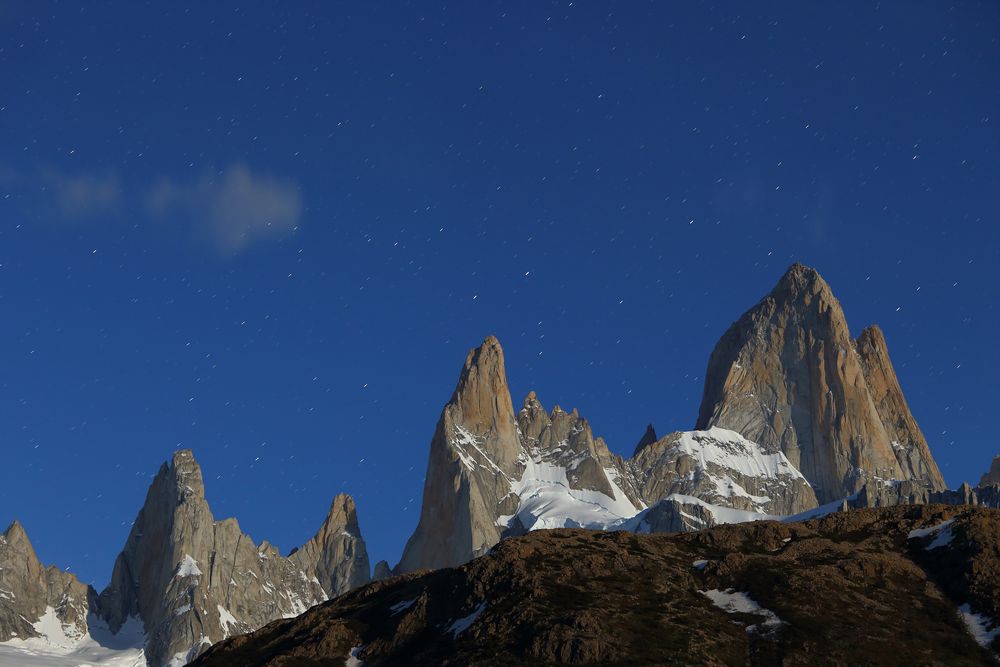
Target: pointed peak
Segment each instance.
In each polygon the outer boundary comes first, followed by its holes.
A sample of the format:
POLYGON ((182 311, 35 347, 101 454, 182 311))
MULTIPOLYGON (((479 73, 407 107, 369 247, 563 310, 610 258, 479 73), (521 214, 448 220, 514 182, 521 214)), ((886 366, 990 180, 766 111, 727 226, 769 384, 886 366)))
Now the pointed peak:
POLYGON ((327 516, 324 525, 328 527, 334 526, 355 536, 360 536, 360 531, 355 501, 352 496, 344 493, 340 493, 335 496, 332 502, 327 516))
POLYGON ((498 362, 503 364, 503 349, 498 339, 494 335, 490 335, 477 347, 473 348, 468 352, 465 366, 467 370, 472 367, 481 367, 494 365, 498 362))
POLYGON ((23 540, 27 540, 27 534, 22 525, 18 520, 14 520, 3 533, 4 539, 8 541, 23 540))
POLYGON ((647 427, 643 435, 637 444, 634 451, 633 456, 639 453, 641 450, 657 441, 656 431, 651 423, 647 425, 647 427))
POLYGON ((858 337, 856 345, 860 348, 869 346, 885 351, 886 345, 885 337, 883 332, 879 326, 874 324, 865 328, 858 337))
POLYGON ((394 575, 387 561, 381 560, 375 564, 372 579, 374 581, 378 581, 390 578, 394 575))
POLYGON ((523 409, 537 409, 543 407, 539 400, 535 391, 531 389, 528 393, 523 402, 523 409))
POLYGON ((169 479, 171 484, 176 487, 180 500, 193 496, 203 499, 205 497, 203 476, 201 468, 195 459, 192 451, 188 449, 182 449, 174 452, 169 463, 164 463, 158 474, 158 478, 169 479))
POLYGON ((830 291, 829 286, 819 273, 813 268, 797 262, 789 267, 772 291, 772 295, 787 293, 794 295, 804 293, 814 294, 823 291, 830 291))

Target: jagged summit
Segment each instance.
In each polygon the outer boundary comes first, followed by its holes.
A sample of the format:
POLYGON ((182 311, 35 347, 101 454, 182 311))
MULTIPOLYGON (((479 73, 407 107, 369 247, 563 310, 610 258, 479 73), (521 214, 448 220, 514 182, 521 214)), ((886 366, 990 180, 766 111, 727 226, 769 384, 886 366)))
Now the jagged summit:
POLYGON ((15 540, 27 540, 27 535, 23 525, 15 518, 3 533, 3 537, 6 541, 11 542, 15 540))
POLYGON ((291 558, 283 558, 276 547, 264 540, 259 545, 241 531, 236 519, 215 520, 207 502, 202 471, 191 450, 179 450, 159 468, 115 566, 109 586, 101 593, 97 607, 112 632, 116 632, 132 617, 140 620, 147 633, 145 653, 151 666, 185 664, 212 643, 231 635, 251 631, 274 619, 296 615, 329 597, 327 590, 341 592, 368 581, 368 562, 352 499, 339 495, 318 534, 291 558))
POLYGON ((334 597, 369 582, 370 564, 366 546, 361 534, 354 500, 349 494, 338 494, 333 500, 326 518, 316 535, 308 542, 288 557, 306 573, 313 573, 329 598, 334 597))
POLYGON ((843 310, 829 286, 815 270, 797 263, 784 274, 772 291, 729 328, 712 352, 705 377, 705 387, 696 428, 701 430, 716 426, 730 429, 769 449, 782 451, 812 484, 821 503, 852 494, 869 481, 880 479, 921 479, 937 491, 945 486, 914 419, 907 409, 887 355, 884 339, 877 328, 869 328, 860 340, 860 347, 852 340, 843 310))
POLYGON ((22 524, 15 519, 0 537, 0 643, 14 639, 29 639, 41 636, 41 630, 52 628, 71 640, 86 635, 89 604, 94 594, 93 589, 83 584, 72 574, 53 566, 47 568, 42 565, 22 524))

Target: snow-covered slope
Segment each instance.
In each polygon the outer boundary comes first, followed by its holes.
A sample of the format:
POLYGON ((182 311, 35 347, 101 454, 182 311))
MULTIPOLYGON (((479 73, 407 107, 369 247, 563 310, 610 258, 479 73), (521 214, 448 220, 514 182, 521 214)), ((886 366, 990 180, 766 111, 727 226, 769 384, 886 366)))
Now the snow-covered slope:
POLYGON ((629 462, 641 494, 649 504, 673 494, 694 496, 713 504, 759 513, 792 514, 816 506, 816 496, 805 478, 780 451, 770 451, 730 430, 715 427, 702 431, 675 432, 639 450, 629 462))
POLYGON ((616 484, 617 474, 612 468, 604 471, 614 497, 609 496, 601 491, 571 488, 567 468, 544 461, 539 449, 534 449, 530 454, 524 453, 522 457, 525 467, 522 478, 512 484, 511 492, 518 497, 517 511, 512 515, 501 515, 497 525, 518 532, 550 528, 569 527, 597 529, 607 529, 625 518, 633 516, 638 510, 616 484))
POLYGON ((571 448, 566 441, 539 446, 538 440, 522 434, 523 448, 520 460, 524 468, 521 478, 511 483, 511 493, 517 498, 516 511, 497 520, 507 536, 538 529, 572 527, 607 530, 622 529, 639 531, 696 530, 713 525, 776 518, 793 514, 782 509, 816 506, 807 481, 780 452, 769 452, 734 432, 715 427, 708 431, 680 432, 669 435, 645 447, 634 458, 610 467, 598 467, 600 483, 588 485, 602 489, 574 487, 571 477, 584 460, 599 458, 601 449, 571 448), (625 493, 622 484, 641 492, 638 507, 625 493), (813 502, 796 502, 804 495, 813 502))
POLYGON ((51 606, 33 628, 40 636, 27 639, 13 639, 0 644, 0 665, 27 667, 145 667, 147 663, 143 649, 145 638, 141 621, 133 617, 128 620, 117 634, 112 634, 105 623, 93 615, 88 618, 88 633, 80 635, 74 626, 66 626, 60 620, 51 606))

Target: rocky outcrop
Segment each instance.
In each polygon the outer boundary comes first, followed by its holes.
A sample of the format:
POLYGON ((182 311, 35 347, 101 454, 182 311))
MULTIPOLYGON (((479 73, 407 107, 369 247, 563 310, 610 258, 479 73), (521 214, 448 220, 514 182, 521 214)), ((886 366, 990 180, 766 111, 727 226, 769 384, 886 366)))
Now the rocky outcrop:
POLYGON ((989 471, 982 476, 978 485, 983 487, 993 485, 1000 485, 1000 455, 993 457, 989 471))
POLYGON ((43 567, 36 554, 22 525, 15 520, 0 537, 0 643, 15 639, 26 639, 42 636, 39 628, 52 630, 58 628, 65 637, 73 640, 82 637, 88 632, 87 617, 91 602, 96 595, 92 588, 83 584, 72 574, 61 570, 54 566, 43 567))
POLYGON ((370 578, 370 565, 365 543, 361 535, 354 500, 346 494, 339 494, 334 499, 326 519, 317 534, 307 543, 290 554, 289 559, 304 572, 317 578, 327 597, 332 598, 367 583, 370 578))
POLYGON ((372 581, 379 581, 390 578, 394 575, 388 561, 382 560, 377 562, 374 568, 372 576, 372 581))
POLYGON ((772 451, 781 451, 810 483, 821 503, 857 493, 869 480, 924 479, 932 490, 944 489, 943 481, 916 423, 905 404, 880 332, 872 328, 856 343, 852 340, 842 308, 825 281, 812 269, 796 263, 788 270, 771 293, 734 323, 718 343, 709 360, 704 391, 696 428, 701 430, 716 426, 731 429, 772 451))
POLYGON ((696 497, 711 504, 765 514, 792 515, 816 506, 817 500, 810 485, 799 471, 795 469, 780 451, 769 451, 732 431, 714 427, 706 431, 680 432, 671 434, 641 449, 629 462, 642 497, 651 504, 662 498, 676 494, 696 497))
POLYGON ((159 469, 117 562, 109 586, 99 595, 99 611, 114 633, 131 617, 140 619, 147 633, 146 656, 151 667, 182 665, 215 642, 232 635, 253 630, 276 618, 295 616, 328 597, 317 576, 323 576, 332 589, 340 590, 348 584, 337 576, 353 570, 363 550, 355 540, 360 540, 352 503, 343 498, 335 502, 331 517, 295 563, 265 541, 258 545, 241 530, 235 518, 216 521, 205 498, 202 470, 189 450, 181 450, 159 469), (348 540, 329 534, 339 526, 355 532, 348 540), (336 563, 336 548, 349 562, 336 563), (324 554, 322 548, 333 544, 334 554, 324 554))
POLYGON ((392 578, 316 607, 298 618, 275 622, 250 635, 233 638, 215 646, 195 663, 195 667, 309 664, 422 665, 549 665, 554 664, 669 665, 972 665, 993 664, 1000 644, 992 619, 1000 619, 1000 511, 923 505, 841 512, 813 521, 788 524, 765 521, 672 535, 645 535, 569 530, 542 531, 505 541, 485 556, 458 568, 392 578))

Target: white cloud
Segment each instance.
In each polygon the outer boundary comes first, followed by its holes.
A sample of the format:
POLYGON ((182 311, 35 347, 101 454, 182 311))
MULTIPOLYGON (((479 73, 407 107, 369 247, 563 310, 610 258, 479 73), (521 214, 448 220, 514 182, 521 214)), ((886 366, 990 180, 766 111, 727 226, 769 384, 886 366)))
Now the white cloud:
POLYGON ((279 238, 296 229, 302 213, 302 200, 298 187, 293 183, 254 173, 244 164, 234 164, 217 174, 205 176, 193 184, 180 184, 170 179, 162 179, 150 191, 146 199, 149 212, 157 217, 170 218, 177 216, 193 226, 196 233, 209 241, 225 254, 236 254, 256 241, 279 238))

